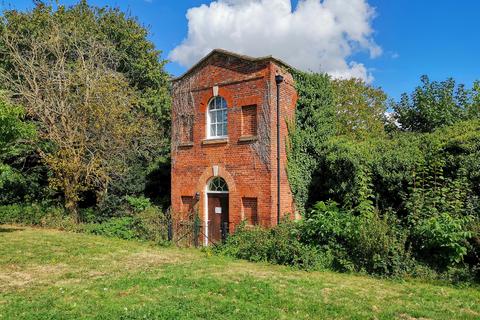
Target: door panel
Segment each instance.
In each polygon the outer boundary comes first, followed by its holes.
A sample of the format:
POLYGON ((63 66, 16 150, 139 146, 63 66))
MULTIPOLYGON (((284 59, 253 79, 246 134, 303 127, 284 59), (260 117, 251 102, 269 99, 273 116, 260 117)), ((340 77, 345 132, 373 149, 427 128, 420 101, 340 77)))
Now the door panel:
POLYGON ((222 235, 222 227, 228 226, 228 194, 208 194, 208 234, 209 242, 214 243, 220 242, 226 235, 222 235))

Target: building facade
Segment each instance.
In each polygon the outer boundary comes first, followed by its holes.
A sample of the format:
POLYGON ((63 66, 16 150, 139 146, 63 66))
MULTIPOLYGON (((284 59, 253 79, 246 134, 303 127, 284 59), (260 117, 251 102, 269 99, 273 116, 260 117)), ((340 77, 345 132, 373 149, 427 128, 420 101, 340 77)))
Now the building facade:
POLYGON ((243 221, 248 224, 269 227, 277 224, 278 185, 280 188, 280 215, 294 214, 294 203, 286 172, 286 147, 289 123, 293 121, 297 96, 288 65, 272 57, 252 58, 217 49, 201 60, 182 76, 172 81, 173 104, 172 109, 172 213, 176 219, 187 219, 196 213, 201 221, 201 240, 206 245, 219 241, 234 230, 243 221), (277 178, 277 152, 280 154, 280 170, 277 178), (277 94, 280 108, 280 121, 277 121, 277 94), (277 131, 280 139, 279 152, 277 149, 277 131))

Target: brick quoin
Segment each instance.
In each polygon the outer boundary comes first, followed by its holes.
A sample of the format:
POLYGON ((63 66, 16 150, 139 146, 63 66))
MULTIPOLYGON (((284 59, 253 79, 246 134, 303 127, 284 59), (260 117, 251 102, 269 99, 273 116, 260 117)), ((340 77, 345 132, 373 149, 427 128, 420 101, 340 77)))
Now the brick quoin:
MULTIPOLYGON (((182 76, 172 81, 173 106, 172 111, 172 167, 171 196, 172 214, 179 219, 187 216, 189 211, 197 210, 202 223, 203 232, 208 235, 207 185, 215 175, 224 179, 228 186, 228 229, 231 234, 244 219, 249 224, 258 224, 267 228, 277 224, 277 166, 276 117, 277 100, 275 76, 282 75, 285 79, 280 85, 280 108, 281 112, 280 131, 281 191, 281 213, 294 218, 295 208, 293 198, 286 171, 286 147, 288 136, 287 124, 294 120, 295 108, 297 96, 292 75, 288 72, 289 66, 281 61, 272 57, 253 58, 217 49, 202 59, 182 76), (227 125, 228 135, 227 139, 215 140, 207 139, 207 116, 209 103, 216 94, 226 100, 228 121, 227 125)), ((201 237, 204 244, 210 243, 206 237, 201 237)))

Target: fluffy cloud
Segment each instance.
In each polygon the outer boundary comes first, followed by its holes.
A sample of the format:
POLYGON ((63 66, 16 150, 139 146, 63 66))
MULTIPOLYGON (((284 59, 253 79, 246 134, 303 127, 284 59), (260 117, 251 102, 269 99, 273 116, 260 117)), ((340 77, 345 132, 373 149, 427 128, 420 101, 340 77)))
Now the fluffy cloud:
POLYGON ((327 72, 335 77, 357 77, 371 82, 372 77, 364 64, 350 60, 351 54, 361 50, 368 51, 372 58, 381 54, 381 48, 372 40, 373 32, 371 24, 375 14, 374 9, 364 0, 299 0, 297 7, 292 10, 291 0, 219 0, 187 10, 188 26, 188 37, 170 53, 170 59, 188 67, 215 48, 221 48, 253 56, 273 55, 302 70, 322 72, 327 72))

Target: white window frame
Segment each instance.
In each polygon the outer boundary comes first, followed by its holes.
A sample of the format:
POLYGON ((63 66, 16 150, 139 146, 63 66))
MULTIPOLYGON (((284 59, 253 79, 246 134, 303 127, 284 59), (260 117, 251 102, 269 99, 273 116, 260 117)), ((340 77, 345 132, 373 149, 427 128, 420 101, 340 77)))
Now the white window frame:
POLYGON ((218 139, 227 138, 228 136, 228 109, 226 101, 223 97, 219 96, 215 96, 217 97, 212 98, 209 103, 207 109, 207 114, 206 116, 207 120, 206 131, 206 135, 208 139, 218 139), (225 111, 226 115, 226 121, 212 122, 211 116, 211 112, 219 112, 221 111, 225 111), (218 133, 216 130, 216 135, 212 135, 211 132, 211 126, 213 125, 217 125, 220 124, 225 125, 226 134, 224 135, 218 135, 218 133), (217 101, 224 102, 224 103, 225 108, 215 109, 215 111, 211 111, 212 103, 214 103, 215 105, 219 102, 217 101))
POLYGON ((216 194, 228 194, 229 192, 228 185, 226 181, 222 178, 217 176, 210 179, 207 184, 207 190, 206 188, 207 193, 216 194), (216 180, 218 180, 224 185, 225 189, 223 190, 211 190, 211 188, 210 188, 212 185, 216 180))

